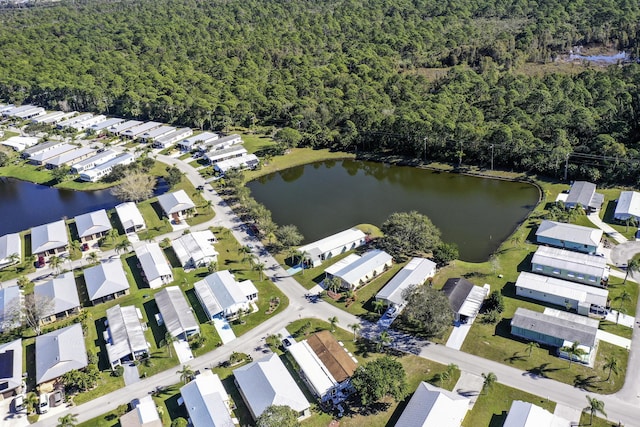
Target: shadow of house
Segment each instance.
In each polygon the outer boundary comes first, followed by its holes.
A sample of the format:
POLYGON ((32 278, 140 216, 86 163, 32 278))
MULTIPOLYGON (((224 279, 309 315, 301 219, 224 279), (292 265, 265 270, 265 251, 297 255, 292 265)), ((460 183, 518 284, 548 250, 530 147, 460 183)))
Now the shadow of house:
POLYGON ((165 337, 166 329, 164 326, 158 324, 156 320, 156 315, 159 314, 159 310, 155 300, 150 300, 142 304, 147 316, 148 321, 147 323, 152 332, 156 347, 160 348, 163 341, 165 337))

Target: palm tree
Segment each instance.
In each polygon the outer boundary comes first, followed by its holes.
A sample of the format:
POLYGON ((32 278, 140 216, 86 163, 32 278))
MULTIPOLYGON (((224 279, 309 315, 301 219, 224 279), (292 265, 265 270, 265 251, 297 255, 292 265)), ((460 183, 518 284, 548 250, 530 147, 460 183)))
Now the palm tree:
POLYGON ((619 301, 619 306, 617 308, 622 309, 624 304, 628 302, 632 301, 631 296, 631 295, 625 288, 622 293, 615 298, 615 300, 619 301))
POLYGON ((112 229, 108 231, 107 236, 112 242, 115 242, 118 237, 119 237, 119 233, 117 229, 113 228, 112 229))
POLYGON ((54 274, 58 274, 59 270, 59 267, 62 262, 62 259, 59 257, 54 255, 49 259, 49 263, 54 272, 54 274))
POLYGON ((625 277, 623 283, 624 284, 625 284, 630 273, 636 272, 640 272, 640 260, 633 258, 628 260, 627 264, 625 277))
POLYGON ((618 370, 620 366, 619 363, 618 359, 613 355, 609 356, 605 356, 605 362, 606 362, 603 367, 603 370, 608 370, 608 376, 606 380, 607 381, 609 381, 613 372, 617 375, 619 371, 618 370))
POLYGON ((483 379, 482 394, 486 394, 491 387, 497 382, 497 376, 492 372, 488 372, 490 373, 483 373, 482 376, 484 380, 483 379))
POLYGON ((13 253, 8 256, 10 264, 18 264, 20 260, 20 255, 17 253, 13 253))
POLYGON ((305 262, 305 258, 307 258, 308 254, 308 252, 303 250, 302 251, 298 251, 298 257, 299 255, 300 264, 302 269, 302 273, 304 276, 305 262))
POLYGON ((376 351, 381 352, 382 348, 390 344, 392 340, 391 336, 389 334, 385 329, 384 331, 382 331, 378 337, 378 341, 376 345, 378 350, 376 351))
POLYGON ((338 277, 333 276, 325 280, 326 284, 326 288, 330 291, 336 293, 338 292, 341 286, 341 281, 338 277))
POLYGON ((385 305, 385 302, 382 300, 376 300, 372 302, 374 310, 374 311, 379 314, 380 314, 385 305))
POLYGON ((34 413, 39 402, 39 399, 35 392, 28 392, 26 396, 26 403, 28 415, 34 413))
POLYGON ((122 251, 123 253, 127 252, 131 245, 130 241, 127 239, 125 239, 116 244, 116 245, 114 249, 119 255, 122 251))
POLYGON ((357 332, 363 327, 358 323, 352 323, 354 324, 349 324, 348 327, 353 331, 354 337, 354 341, 355 341, 357 337, 357 332))
POLYGON ((77 416, 74 414, 67 414, 63 416, 58 418, 58 422, 57 427, 73 427, 77 425, 77 416))
POLYGON ((588 353, 584 349, 580 347, 580 343, 578 341, 574 341, 571 346, 566 346, 559 349, 569 355, 569 367, 572 363, 575 357, 577 359, 588 353))
POLYGON ((180 380, 184 382, 185 384, 189 382, 192 378, 195 372, 191 369, 190 365, 183 365, 181 370, 177 370, 179 371, 175 372, 180 374, 180 380))
POLYGON ((254 265, 253 269, 259 272, 259 280, 262 281, 263 279, 263 272, 265 268, 265 264, 260 262, 256 262, 254 265))
POLYGON ((538 348, 540 347, 538 343, 533 341, 531 341, 527 343, 526 350, 529 358, 531 356, 533 349, 538 348))
POLYGON ((335 331, 335 327, 339 321, 339 320, 336 315, 332 317, 331 316, 328 320, 331 326, 331 332, 333 332, 335 331))
POLYGON ((586 398, 588 402, 588 406, 582 410, 590 413, 590 421, 589 425, 591 425, 593 421, 593 417, 596 413, 600 413, 606 417, 607 415, 604 409, 605 405, 603 401, 598 400, 587 395, 586 398))
POLYGON ((17 280, 17 285, 22 289, 29 285, 32 282, 25 276, 19 276, 17 280))
POLYGON ((445 372, 448 374, 449 378, 449 379, 453 377, 454 373, 459 370, 459 366, 453 363, 449 363, 451 364, 448 364, 445 372))
POLYGON ((169 357, 171 358, 172 356, 172 352, 171 348, 173 343, 177 341, 177 339, 168 331, 166 331, 164 339, 160 342, 160 346, 166 346, 168 350, 169 357))
POLYGON ((295 257, 296 256, 298 251, 294 248, 292 247, 287 250, 287 258, 291 258, 291 265, 293 266, 294 261, 295 257))
POLYGON ((99 259, 97 252, 92 252, 88 254, 88 257, 91 263, 93 264, 98 263, 99 259))
POLYGON ((630 216, 625 220, 625 224, 626 226, 625 232, 628 232, 629 225, 633 226, 631 227, 635 227, 639 224, 638 223, 635 216, 630 216))

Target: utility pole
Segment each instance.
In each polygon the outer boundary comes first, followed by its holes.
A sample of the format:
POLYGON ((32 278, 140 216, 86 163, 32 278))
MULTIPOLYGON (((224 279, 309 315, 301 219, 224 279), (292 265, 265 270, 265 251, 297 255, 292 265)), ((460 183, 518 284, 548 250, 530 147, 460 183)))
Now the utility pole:
POLYGON ((569 153, 566 154, 565 163, 564 180, 565 181, 567 180, 568 172, 568 167, 569 153))
POLYGON ((490 145, 491 151, 491 171, 493 171, 494 167, 494 145, 492 144, 490 145))
POLYGON ((426 161, 426 150, 427 138, 426 135, 423 139, 423 149, 424 161, 426 161))

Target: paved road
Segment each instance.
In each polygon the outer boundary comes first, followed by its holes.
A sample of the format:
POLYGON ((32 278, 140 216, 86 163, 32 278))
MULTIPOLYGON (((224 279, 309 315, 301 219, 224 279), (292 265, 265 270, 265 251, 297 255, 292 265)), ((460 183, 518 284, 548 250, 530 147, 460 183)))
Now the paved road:
MULTIPOLYGON (((264 337, 276 332, 291 322, 304 316, 326 319, 335 315, 339 320, 338 325, 345 328, 350 324, 358 322, 363 325, 362 334, 374 338, 380 332, 377 325, 366 322, 346 312, 320 300, 312 302, 305 298, 306 290, 294 279, 288 276, 272 256, 266 252, 259 241, 246 232, 240 221, 225 202, 214 192, 208 188, 202 195, 212 201, 217 216, 210 223, 230 229, 237 240, 242 244, 252 243, 256 255, 265 266, 265 274, 290 298, 290 304, 283 312, 271 318, 232 342, 193 360, 190 364, 192 368, 203 370, 227 359, 233 351, 255 353, 257 348, 264 344, 264 337)), ((539 377, 535 377, 507 365, 488 360, 440 345, 417 340, 413 337, 389 330, 394 340, 393 345, 397 348, 443 364, 455 363, 465 372, 476 375, 493 371, 501 383, 555 401, 572 408, 580 409, 586 406, 586 395, 595 395, 562 383, 539 377)), ((627 379, 624 389, 615 395, 599 396, 604 402, 610 420, 623 422, 627 427, 640 426, 640 394, 638 370, 640 363, 639 328, 634 328, 634 338, 630 358, 634 362, 627 372, 627 379)), ((85 421, 96 417, 136 398, 144 396, 157 386, 167 386, 180 382, 177 367, 143 380, 124 389, 111 393, 69 410, 78 415, 79 421, 85 421)), ((157 156, 159 160, 175 165, 185 172, 195 185, 204 185, 204 180, 185 162, 164 156, 157 156)), ((35 425, 39 426, 54 426, 57 420, 44 418, 35 425)))

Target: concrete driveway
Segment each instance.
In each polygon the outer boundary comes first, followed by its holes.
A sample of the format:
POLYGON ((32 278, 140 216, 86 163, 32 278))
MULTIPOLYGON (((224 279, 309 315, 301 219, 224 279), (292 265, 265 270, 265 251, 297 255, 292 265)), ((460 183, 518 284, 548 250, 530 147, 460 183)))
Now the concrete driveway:
POLYGON ((616 245, 611 250, 611 260, 614 265, 618 266, 623 264, 627 264, 629 259, 633 258, 636 254, 640 253, 640 241, 630 241, 616 245))

